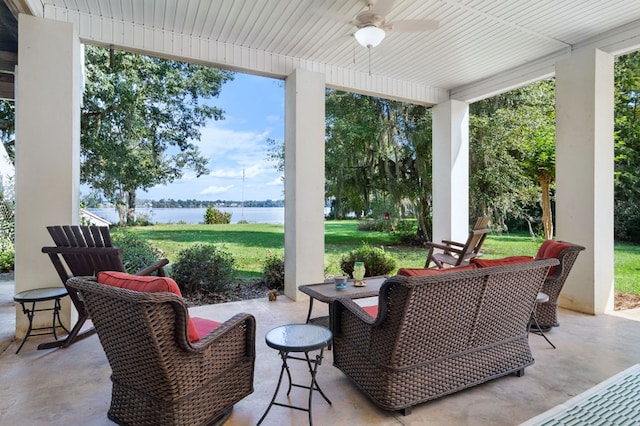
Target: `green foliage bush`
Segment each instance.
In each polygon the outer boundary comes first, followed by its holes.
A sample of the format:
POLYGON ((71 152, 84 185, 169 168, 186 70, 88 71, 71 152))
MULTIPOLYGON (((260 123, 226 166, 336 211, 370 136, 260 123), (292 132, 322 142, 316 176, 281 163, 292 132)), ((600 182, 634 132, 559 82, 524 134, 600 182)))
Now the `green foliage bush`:
POLYGON ((270 289, 275 289, 280 290, 284 289, 284 260, 282 257, 272 254, 265 259, 262 272, 262 282, 270 289))
POLYGON ((614 222, 614 237, 619 240, 628 241, 636 243, 640 242, 640 208, 635 200, 616 200, 614 206, 614 215, 616 220, 614 222))
POLYGON ((135 222, 131 225, 138 226, 152 226, 153 224, 150 219, 149 215, 142 213, 138 213, 140 214, 136 214, 136 218, 135 222))
POLYGON ((352 277, 354 262, 361 261, 365 263, 365 277, 377 276, 390 274, 396 267, 396 263, 392 256, 386 253, 382 248, 376 247, 372 247, 364 242, 363 245, 349 252, 342 256, 340 262, 341 270, 346 274, 352 277))
POLYGON ((115 228, 114 232, 111 233, 113 245, 122 249, 122 259, 126 272, 133 274, 151 265, 159 260, 163 255, 162 251, 154 247, 147 241, 129 231, 124 228, 115 228))
POLYGON ((171 273, 184 295, 191 295, 200 291, 223 293, 229 291, 233 284, 235 260, 225 247, 219 247, 212 244, 199 243, 178 252, 177 261, 172 265, 171 273))
POLYGON ((5 272, 14 270, 14 265, 15 253, 13 247, 9 248, 3 248, 0 252, 0 271, 5 272))
POLYGON ((215 208, 208 206, 205 213, 204 222, 206 224, 229 224, 231 220, 231 212, 223 212, 215 208))

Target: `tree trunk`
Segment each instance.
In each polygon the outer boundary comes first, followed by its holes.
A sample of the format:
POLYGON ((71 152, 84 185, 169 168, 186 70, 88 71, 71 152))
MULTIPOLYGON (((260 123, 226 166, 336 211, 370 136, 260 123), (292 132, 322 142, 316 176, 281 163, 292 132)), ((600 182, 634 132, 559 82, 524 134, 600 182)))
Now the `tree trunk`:
POLYGON ((544 236, 545 240, 553 239, 553 221, 551 208, 550 191, 550 187, 551 179, 549 175, 545 174, 541 174, 539 177, 541 188, 542 195, 541 199, 542 215, 542 219, 544 231, 544 236))
POLYGON ((136 195, 135 190, 131 191, 127 191, 128 197, 127 222, 128 225, 134 225, 136 220, 135 210, 136 206, 136 195))
POLYGON ((127 202, 127 193, 123 191, 120 191, 119 199, 116 203, 116 208, 118 213, 119 219, 119 223, 122 227, 126 224, 127 202))
POLYGON ((429 217, 431 209, 430 202, 427 200, 420 197, 419 202, 418 227, 417 235, 421 237, 426 241, 431 241, 431 233, 429 217))

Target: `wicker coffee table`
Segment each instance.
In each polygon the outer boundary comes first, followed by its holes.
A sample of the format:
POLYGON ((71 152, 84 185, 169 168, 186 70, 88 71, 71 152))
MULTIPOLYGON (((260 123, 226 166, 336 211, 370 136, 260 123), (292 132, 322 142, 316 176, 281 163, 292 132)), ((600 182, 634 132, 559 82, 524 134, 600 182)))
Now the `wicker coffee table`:
POLYGON ((306 322, 321 325, 330 328, 330 324, 329 319, 331 315, 332 306, 332 302, 339 297, 345 297, 351 299, 358 299, 378 296, 380 288, 386 279, 386 276, 364 278, 366 285, 362 287, 356 287, 353 280, 348 281, 346 289, 342 290, 337 290, 334 282, 304 285, 299 287, 300 291, 310 296, 309 308, 306 322), (314 299, 324 303, 329 304, 329 316, 324 316, 315 318, 311 318, 314 299))

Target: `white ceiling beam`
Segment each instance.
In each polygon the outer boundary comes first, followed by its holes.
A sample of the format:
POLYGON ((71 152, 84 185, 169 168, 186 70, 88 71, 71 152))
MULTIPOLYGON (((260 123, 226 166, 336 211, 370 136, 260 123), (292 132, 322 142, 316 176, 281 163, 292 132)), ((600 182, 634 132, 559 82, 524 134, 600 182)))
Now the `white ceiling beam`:
POLYGON ((588 49, 598 49, 614 55, 626 54, 640 49, 640 21, 634 21, 576 45, 571 48, 563 49, 551 55, 524 65, 473 83, 455 88, 451 90, 451 98, 471 103, 497 95, 516 88, 524 86, 532 82, 549 78, 555 75, 555 64, 560 60, 565 59, 581 50, 588 49))
POLYGON ((564 49, 549 56, 512 69, 482 80, 466 85, 451 90, 451 99, 472 103, 484 99, 524 86, 533 82, 552 77, 555 72, 555 63, 560 60, 570 56, 570 49, 564 49))
POLYGON ((327 87, 431 106, 449 100, 449 91, 443 89, 395 79, 337 67, 322 63, 283 55, 275 54, 247 47, 234 45, 143 26, 85 14, 51 6, 45 6, 45 18, 74 23, 77 27, 79 36, 83 43, 107 46, 111 45, 124 50, 201 64, 236 71, 276 78, 283 79, 299 68, 325 74, 327 87))
POLYGON ((616 56, 629 53, 640 49, 640 21, 635 21, 616 28, 608 32, 601 34, 596 37, 589 39, 584 42, 575 45, 573 49, 576 52, 582 49, 591 49, 596 48, 616 56))

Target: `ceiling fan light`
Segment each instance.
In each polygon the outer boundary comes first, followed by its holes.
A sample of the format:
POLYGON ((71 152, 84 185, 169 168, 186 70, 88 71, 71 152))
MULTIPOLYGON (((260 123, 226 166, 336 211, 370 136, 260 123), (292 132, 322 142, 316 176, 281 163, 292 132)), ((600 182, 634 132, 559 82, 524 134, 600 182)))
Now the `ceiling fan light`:
POLYGON ((358 42, 364 47, 374 47, 378 46, 385 36, 385 31, 378 27, 370 25, 371 26, 366 26, 359 29, 355 32, 355 37, 358 42))

